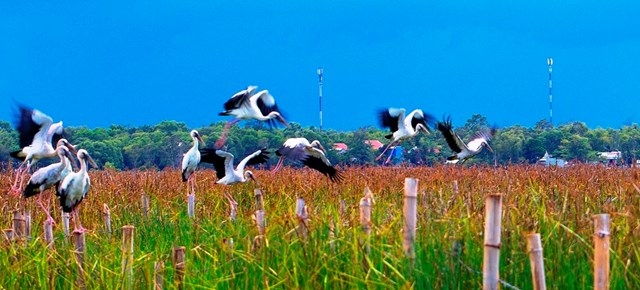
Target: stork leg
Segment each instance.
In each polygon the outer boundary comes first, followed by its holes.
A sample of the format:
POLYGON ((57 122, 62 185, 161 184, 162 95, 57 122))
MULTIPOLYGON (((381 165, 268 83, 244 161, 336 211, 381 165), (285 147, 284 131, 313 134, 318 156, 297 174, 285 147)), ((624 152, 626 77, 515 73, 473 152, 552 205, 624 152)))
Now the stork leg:
POLYGON ((49 204, 50 197, 49 193, 46 192, 46 189, 45 191, 41 191, 38 197, 37 204, 42 208, 45 213, 47 217, 46 221, 52 222, 51 223, 52 225, 56 223, 50 214, 49 208, 50 202, 49 204), (44 204, 42 200, 42 196, 46 194, 47 195, 45 199, 46 199, 46 205, 44 204))
POLYGON ((196 176, 195 172, 189 177, 188 182, 189 185, 191 190, 190 192, 195 195, 195 190, 196 176))
POLYGON ((77 210, 77 206, 73 208, 72 213, 73 218, 74 222, 74 233, 83 233, 88 232, 88 230, 82 227, 81 222, 80 222, 77 210))
POLYGON ((281 156, 276 165, 272 171, 272 174, 276 174, 274 173, 276 172, 281 168, 284 161, 284 158, 285 157, 281 156))
POLYGON ((30 167, 30 163, 26 161, 25 161, 21 163, 21 164, 16 170, 16 174, 15 179, 10 192, 15 196, 19 195, 21 193, 22 189, 22 185, 24 181, 24 177, 28 171, 30 167))
POLYGON ((240 119, 234 118, 234 119, 226 123, 222 133, 218 140, 214 143, 214 148, 218 149, 223 147, 226 142, 227 137, 231 127, 236 123, 240 121, 240 119))
POLYGON ((383 156, 386 151, 396 142, 393 141, 391 142, 387 145, 383 151, 376 159, 376 161, 380 160, 383 156))

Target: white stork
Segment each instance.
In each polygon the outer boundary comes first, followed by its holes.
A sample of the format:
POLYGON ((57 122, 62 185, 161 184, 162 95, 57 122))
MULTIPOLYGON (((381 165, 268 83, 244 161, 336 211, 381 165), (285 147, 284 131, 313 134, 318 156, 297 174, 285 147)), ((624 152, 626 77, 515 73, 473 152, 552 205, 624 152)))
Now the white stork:
POLYGON ((281 111, 279 110, 274 98, 266 89, 253 94, 257 88, 256 86, 250 86, 245 89, 233 95, 229 100, 224 103, 224 110, 218 114, 221 116, 234 116, 234 118, 226 124, 222 134, 214 147, 221 148, 225 141, 230 127, 234 124, 241 120, 249 120, 253 119, 261 121, 266 121, 269 126, 273 127, 277 124, 276 120, 287 127, 287 123, 281 111))
POLYGON ((54 221, 49 212, 49 208, 50 194, 47 194, 45 198, 47 204, 45 206, 42 201, 43 192, 54 186, 58 187, 61 181, 71 172, 76 168, 74 158, 70 152, 77 153, 72 145, 68 147, 63 144, 68 142, 64 139, 60 139, 57 144, 56 152, 60 159, 60 162, 54 163, 39 169, 32 174, 27 185, 22 194, 25 199, 38 194, 38 203, 44 211, 47 217, 47 220, 53 223, 54 221))
POLYGON ((74 232, 86 232, 86 231, 81 224, 78 216, 77 207, 86 196, 90 188, 90 178, 87 171, 89 164, 94 167, 97 167, 96 163, 85 149, 79 149, 77 155, 78 160, 80 163, 80 171, 69 173, 62 181, 57 192, 63 212, 68 213, 72 213, 74 221, 74 232))
POLYGON ((305 165, 320 172, 326 176, 328 176, 332 182, 340 182, 343 178, 340 172, 332 166, 330 162, 325 155, 326 151, 319 141, 315 140, 310 143, 306 138, 289 138, 284 143, 275 153, 280 158, 276 166, 273 170, 274 173, 280 169, 285 159, 289 159, 295 162, 301 162, 305 165))
MULTIPOLYGON (((433 122, 434 118, 430 115, 425 113, 420 109, 416 109, 404 117, 406 110, 403 108, 387 108, 379 111, 379 117, 380 125, 390 129, 391 133, 384 137, 392 140, 385 148, 383 151, 375 160, 379 160, 392 145, 397 144, 404 140, 414 137, 421 131, 429 135, 429 128, 428 123, 433 122)), ((388 163, 392 155, 390 155, 384 163, 388 163)))
POLYGON ((443 135, 450 149, 456 153, 447 158, 447 163, 458 163, 462 164, 468 160, 481 152, 485 146, 490 152, 494 152, 488 143, 495 134, 497 130, 495 127, 488 129, 479 131, 475 133, 470 141, 466 144, 462 140, 453 130, 451 119, 449 116, 447 119, 437 123, 437 128, 443 135))
POLYGON ((204 143, 198 131, 192 130, 190 133, 190 135, 193 140, 193 145, 184 155, 182 161, 182 181, 184 182, 189 181, 187 187, 191 189, 191 193, 195 195, 195 171, 197 167, 200 162, 201 156, 199 149, 199 145, 204 143))
POLYGON ((24 177, 31 167, 41 159, 52 158, 57 156, 55 149, 52 145, 62 138, 63 132, 62 121, 54 123, 52 118, 38 110, 19 105, 19 115, 15 123, 16 129, 19 134, 19 145, 21 149, 10 153, 12 157, 23 161, 16 171, 16 178, 11 191, 15 194, 20 193, 24 177))
POLYGON ((208 148, 200 149, 201 157, 201 162, 212 163, 219 179, 216 183, 219 184, 229 185, 246 182, 249 178, 254 180, 259 186, 259 183, 252 172, 243 168, 248 165, 252 165, 264 163, 268 160, 268 151, 265 149, 257 150, 240 161, 234 170, 233 168, 234 156, 230 153, 225 151, 208 148))

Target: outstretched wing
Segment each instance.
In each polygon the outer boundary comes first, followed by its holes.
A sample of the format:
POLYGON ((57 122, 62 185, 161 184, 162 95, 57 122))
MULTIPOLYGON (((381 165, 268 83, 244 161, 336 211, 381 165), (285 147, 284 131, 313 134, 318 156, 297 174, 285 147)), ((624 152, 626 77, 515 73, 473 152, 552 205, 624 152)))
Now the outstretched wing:
POLYGON ((458 143, 460 140, 453 130, 452 125, 451 118, 450 116, 441 122, 437 122, 437 128, 443 135, 448 145, 453 152, 460 153, 462 150, 460 144, 458 143))
POLYGON ((225 157, 217 154, 216 151, 221 151, 211 148, 202 148, 199 149, 201 156, 200 162, 209 163, 213 165, 216 172, 217 178, 222 178, 226 175, 225 172, 225 157))

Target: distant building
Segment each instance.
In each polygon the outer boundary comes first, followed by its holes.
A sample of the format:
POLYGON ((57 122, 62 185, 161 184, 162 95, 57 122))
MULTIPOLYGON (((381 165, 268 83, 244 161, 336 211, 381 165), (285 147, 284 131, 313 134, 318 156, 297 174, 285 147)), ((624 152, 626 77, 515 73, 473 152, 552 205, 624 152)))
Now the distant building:
POLYGON ((548 167, 549 166, 565 167, 568 163, 565 160, 557 158, 553 158, 548 152, 545 152, 544 156, 537 161, 537 164, 544 165, 548 167))
POLYGON ((348 150, 348 146, 344 143, 334 143, 332 149, 338 151, 339 153, 343 153, 347 151, 348 150))
POLYGON ((612 165, 614 166, 618 164, 618 161, 622 159, 621 151, 611 151, 609 152, 600 152, 598 153, 600 158, 608 165, 612 165))
POLYGON ((378 150, 384 146, 384 144, 378 140, 372 139, 374 140, 364 140, 365 144, 369 145, 371 148, 372 149, 377 151, 378 150))

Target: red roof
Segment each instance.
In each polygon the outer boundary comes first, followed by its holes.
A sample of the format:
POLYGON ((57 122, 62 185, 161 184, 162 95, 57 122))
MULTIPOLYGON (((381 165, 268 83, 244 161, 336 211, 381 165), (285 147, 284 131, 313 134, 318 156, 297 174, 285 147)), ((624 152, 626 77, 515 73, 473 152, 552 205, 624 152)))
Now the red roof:
POLYGON ((348 146, 344 143, 334 143, 333 145, 333 149, 335 150, 342 151, 346 151, 348 150, 348 146))
POLYGON ((385 145, 378 140, 364 140, 365 144, 370 145, 372 149, 377 150, 384 146, 385 145))

